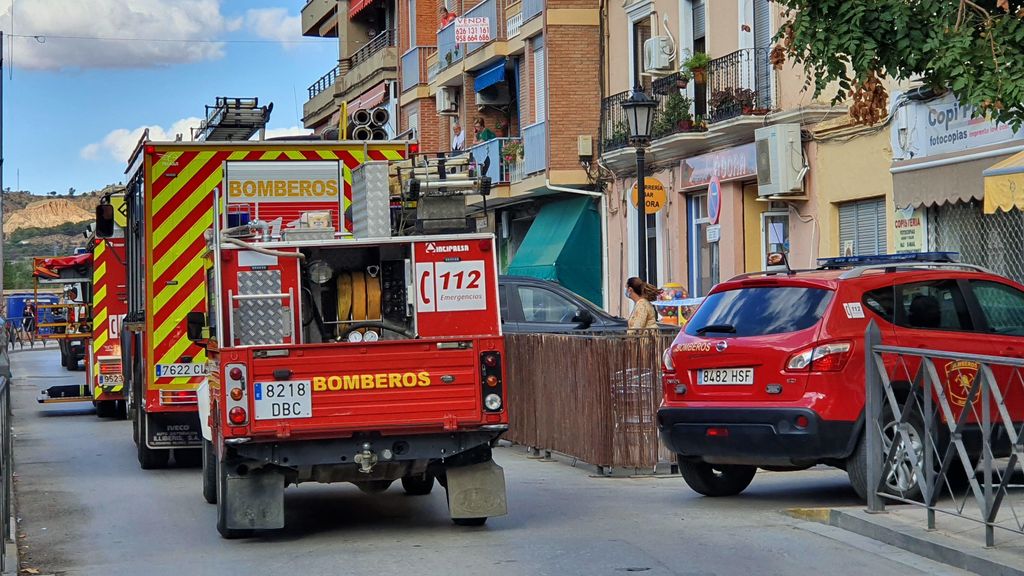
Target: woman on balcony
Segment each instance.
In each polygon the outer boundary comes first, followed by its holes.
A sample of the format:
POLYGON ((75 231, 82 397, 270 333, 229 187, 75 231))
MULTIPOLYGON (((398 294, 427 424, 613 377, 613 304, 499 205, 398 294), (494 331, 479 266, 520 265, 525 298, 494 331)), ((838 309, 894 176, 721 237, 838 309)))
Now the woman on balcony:
POLYGON ((447 8, 442 5, 439 10, 440 14, 439 30, 444 28, 453 21, 454 21, 457 15, 453 12, 449 12, 447 8))
POLYGON ((483 142, 496 138, 495 133, 486 127, 484 117, 476 117, 474 124, 474 130, 477 142, 483 142))
POLYGON ((451 151, 457 153, 463 151, 465 147, 465 135, 461 128, 460 124, 457 122, 452 126, 453 134, 451 142, 451 151))

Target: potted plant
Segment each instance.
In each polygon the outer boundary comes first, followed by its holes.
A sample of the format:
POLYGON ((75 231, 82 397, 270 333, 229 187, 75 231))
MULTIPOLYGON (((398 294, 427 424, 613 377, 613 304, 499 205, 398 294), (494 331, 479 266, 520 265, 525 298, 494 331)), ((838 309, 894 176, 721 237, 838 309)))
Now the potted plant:
POLYGON ((689 80, 692 78, 692 74, 689 70, 684 68, 677 73, 676 82, 676 87, 681 90, 687 88, 689 80))
POLYGON ((664 107, 658 114, 652 127, 652 133, 657 137, 664 136, 677 131, 690 131, 692 127, 692 116, 690 110, 692 103, 691 99, 675 91, 666 98, 664 107))
POLYGON ((742 114, 749 115, 753 113, 756 94, 753 90, 746 88, 733 88, 733 95, 735 102, 741 107, 742 114))
POLYGON ((733 89, 728 88, 713 91, 709 99, 709 104, 712 110, 716 112, 726 111, 734 106, 736 102, 733 89))
POLYGON ((507 137, 508 124, 507 120, 503 119, 499 119, 495 126, 496 132, 496 136, 501 137, 507 137))
POLYGON ((502 148, 502 154, 507 164, 512 164, 523 158, 524 152, 524 148, 522 144, 519 140, 512 140, 505 143, 502 148))
POLYGON ((706 83, 706 69, 711 60, 710 56, 703 52, 696 52, 684 62, 684 66, 690 71, 695 82, 702 85, 706 83))

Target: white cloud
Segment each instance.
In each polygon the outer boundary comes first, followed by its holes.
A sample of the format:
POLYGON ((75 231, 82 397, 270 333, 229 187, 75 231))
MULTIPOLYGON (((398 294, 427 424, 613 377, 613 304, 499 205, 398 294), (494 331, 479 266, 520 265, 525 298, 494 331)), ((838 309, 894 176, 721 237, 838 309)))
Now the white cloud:
POLYGON ((294 126, 289 128, 268 128, 266 131, 266 138, 271 138, 287 136, 297 136, 301 135, 303 136, 311 134, 312 131, 298 126, 294 126))
POLYGON ((149 139, 157 141, 173 141, 179 133, 185 141, 191 140, 191 128, 199 126, 202 120, 196 116, 175 121, 168 129, 158 126, 141 126, 133 129, 119 128, 110 132, 101 140, 84 146, 80 151, 81 158, 92 160, 106 160, 111 159, 121 162, 126 162, 146 129, 149 129, 149 139))
POLYGON ((241 19, 228 19, 221 12, 221 0, 70 0, 22 1, 12 4, 12 0, 0 0, 0 26, 10 27, 12 5, 15 5, 14 32, 18 34, 32 34, 46 39, 41 42, 32 38, 14 38, 13 55, 7 54, 7 60, 20 68, 50 70, 93 68, 148 68, 220 58, 224 56, 224 43, 213 41, 242 25, 241 19), (145 38, 171 41, 139 41, 62 39, 55 36, 80 36, 110 38, 145 38))
MULTIPOLYGON (((246 12, 245 25, 257 36, 264 39, 275 40, 281 42, 293 42, 301 36, 301 15, 290 16, 286 8, 268 8, 266 9, 251 9, 246 12)), ((292 44, 283 44, 287 48, 292 44)))

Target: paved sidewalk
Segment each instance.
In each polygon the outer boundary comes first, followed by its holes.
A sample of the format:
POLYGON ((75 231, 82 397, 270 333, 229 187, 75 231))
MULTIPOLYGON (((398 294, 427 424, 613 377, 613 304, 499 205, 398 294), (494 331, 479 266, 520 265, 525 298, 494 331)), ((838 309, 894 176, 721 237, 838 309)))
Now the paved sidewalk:
MULTIPOLYGON (((793 516, 817 521, 847 530, 949 565, 987 576, 1024 576, 1024 536, 1001 529, 995 531, 995 547, 985 548, 985 529, 984 524, 937 511, 935 531, 927 531, 927 509, 912 505, 887 505, 885 513, 869 513, 864 506, 789 510, 793 516)), ((1017 521, 1024 522, 1024 516, 1015 517, 1006 501, 999 515, 1000 524, 1017 530, 1017 521)), ((1024 494, 1016 490, 1010 494, 1014 510, 1020 515, 1024 508, 1024 494)), ((971 501, 965 509, 966 515, 976 509, 971 501)), ((952 509, 951 503, 945 502, 943 508, 952 509)))

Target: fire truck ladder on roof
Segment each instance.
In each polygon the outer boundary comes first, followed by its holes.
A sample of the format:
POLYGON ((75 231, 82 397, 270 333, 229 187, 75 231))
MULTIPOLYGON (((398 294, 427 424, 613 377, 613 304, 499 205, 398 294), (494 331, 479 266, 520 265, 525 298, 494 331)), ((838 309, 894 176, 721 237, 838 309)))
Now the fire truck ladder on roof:
POLYGON ((259 132, 262 140, 266 125, 269 120, 273 107, 272 103, 266 106, 259 106, 257 98, 239 98, 217 97, 213 106, 206 105, 206 117, 197 128, 192 128, 192 141, 246 141, 259 132))

